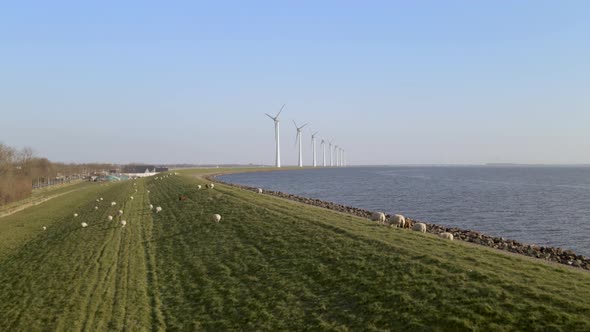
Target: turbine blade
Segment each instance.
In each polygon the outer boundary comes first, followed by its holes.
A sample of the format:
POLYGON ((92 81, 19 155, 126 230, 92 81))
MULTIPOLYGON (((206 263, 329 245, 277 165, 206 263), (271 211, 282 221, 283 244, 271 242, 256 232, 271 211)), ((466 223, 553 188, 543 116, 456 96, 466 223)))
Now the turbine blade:
POLYGON ((294 119, 293 122, 296 128, 299 129, 294 119))
POLYGON ((265 113, 268 117, 274 120, 276 119, 267 113, 265 113))
POLYGON ((287 104, 283 104, 280 110, 276 116, 277 119, 281 113, 286 105, 287 104))
POLYGON ((310 123, 306 123, 299 128, 301 129, 309 124, 310 123))

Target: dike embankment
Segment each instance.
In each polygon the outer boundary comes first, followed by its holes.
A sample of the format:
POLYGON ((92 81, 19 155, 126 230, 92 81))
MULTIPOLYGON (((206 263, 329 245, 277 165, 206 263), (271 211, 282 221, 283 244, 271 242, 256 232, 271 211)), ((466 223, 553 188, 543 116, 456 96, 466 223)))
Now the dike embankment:
MULTIPOLYGON (((427 233, 435 234, 439 234, 443 232, 453 233, 454 239, 488 247, 499 250, 561 264, 579 268, 586 270, 590 270, 590 258, 578 255, 571 250, 566 250, 559 248, 526 244, 513 240, 497 237, 490 236, 476 231, 463 229, 455 227, 450 227, 424 222, 407 217, 405 218, 414 223, 421 222, 427 225, 427 233)), ((264 190, 264 194, 270 195, 298 202, 353 215, 360 217, 369 219, 374 211, 367 210, 312 198, 304 197, 278 191, 264 190)), ((217 177, 228 173, 223 173, 205 176, 206 179, 242 189, 257 192, 258 188, 231 183, 221 180, 217 177)), ((392 216, 386 215, 388 220, 392 216)))

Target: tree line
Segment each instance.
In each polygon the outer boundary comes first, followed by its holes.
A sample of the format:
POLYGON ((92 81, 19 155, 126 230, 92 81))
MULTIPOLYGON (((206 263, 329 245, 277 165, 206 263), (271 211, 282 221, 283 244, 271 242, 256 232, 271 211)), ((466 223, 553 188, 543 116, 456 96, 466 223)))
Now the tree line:
POLYGON ((94 173, 108 170, 113 166, 109 164, 69 164, 52 162, 45 158, 35 156, 31 148, 16 149, 7 145, 0 143, 0 205, 26 198, 31 195, 33 187, 37 187, 41 184, 46 184, 62 182, 74 178, 80 178, 94 173))

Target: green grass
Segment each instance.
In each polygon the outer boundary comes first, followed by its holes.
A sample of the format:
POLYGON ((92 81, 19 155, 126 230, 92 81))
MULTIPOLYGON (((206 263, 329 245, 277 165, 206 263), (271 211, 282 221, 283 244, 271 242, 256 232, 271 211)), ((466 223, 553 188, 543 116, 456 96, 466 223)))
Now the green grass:
POLYGON ((205 181, 188 175, 208 173, 212 170, 182 171, 183 176, 172 176, 163 180, 137 180, 138 194, 130 182, 88 187, 0 220, 0 331, 71 330, 231 330, 397 330, 412 331, 435 330, 514 330, 565 331, 590 330, 590 273, 552 265, 458 242, 446 241, 427 234, 383 227, 356 217, 221 185, 212 190, 197 190, 196 185, 205 181), (106 217, 122 206, 128 225, 122 229, 116 220, 108 222, 106 217), (218 225, 209 220, 212 213, 220 213, 223 219, 218 225), (100 195, 105 198, 99 211, 91 210, 100 195), (158 214, 148 211, 149 202, 164 209, 158 214), (120 203, 115 209, 107 205, 112 199, 120 203), (84 230, 79 225, 83 220, 91 225, 84 230), (178 195, 188 196, 188 200, 178 201, 178 195), (73 218, 73 212, 78 210, 81 216, 73 218))

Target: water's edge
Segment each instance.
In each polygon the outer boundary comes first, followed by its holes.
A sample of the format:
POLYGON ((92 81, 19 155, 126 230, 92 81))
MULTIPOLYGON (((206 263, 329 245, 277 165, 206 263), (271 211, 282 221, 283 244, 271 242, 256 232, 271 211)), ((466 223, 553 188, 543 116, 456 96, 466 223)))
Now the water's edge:
MULTIPOLYGON (((455 239, 513 253, 579 268, 590 271, 590 258, 575 254, 572 250, 568 250, 547 246, 540 246, 525 244, 514 240, 506 239, 502 237, 494 237, 471 230, 466 230, 455 227, 447 227, 429 223, 423 222, 427 227, 427 232, 436 235, 445 232, 452 233, 455 239)), ((306 204, 353 215, 360 217, 369 219, 374 212, 359 208, 339 204, 327 201, 299 196, 278 191, 264 190, 263 193, 274 196, 295 201, 306 204)), ((252 187, 224 181, 218 177, 234 172, 228 172, 203 176, 206 179, 218 182, 226 185, 255 192, 258 192, 259 188, 252 187)), ((422 222, 417 220, 406 217, 411 223, 422 222)), ((387 221, 391 216, 386 214, 387 221)))

